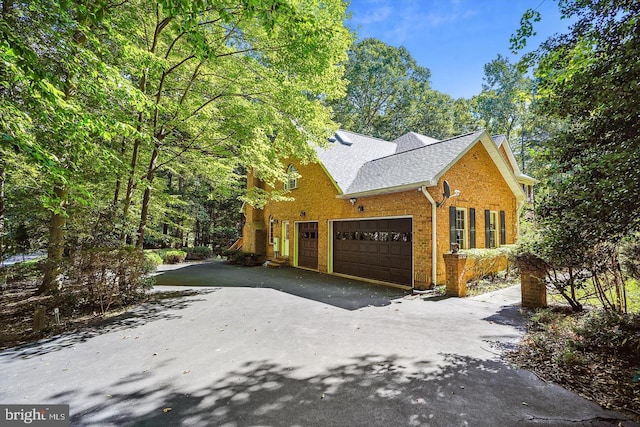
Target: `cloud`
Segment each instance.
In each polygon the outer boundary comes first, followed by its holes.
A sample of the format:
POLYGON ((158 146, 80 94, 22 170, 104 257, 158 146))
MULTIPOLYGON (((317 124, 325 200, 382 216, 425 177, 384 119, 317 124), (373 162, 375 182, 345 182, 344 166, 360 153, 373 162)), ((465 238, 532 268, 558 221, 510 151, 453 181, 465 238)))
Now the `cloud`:
POLYGON ((365 10, 363 14, 354 15, 352 20, 355 24, 362 25, 367 25, 374 24, 386 21, 391 16, 392 10, 391 6, 384 5, 382 6, 366 10, 365 10))
POLYGON ((467 0, 433 0, 428 2, 417 0, 396 0, 391 3, 387 0, 375 0, 361 1, 353 0, 352 5, 353 17, 352 22, 358 26, 362 34, 384 34, 385 38, 394 44, 402 44, 418 31, 426 31, 438 29, 459 23, 478 14, 467 0), (377 26, 373 28, 368 26, 377 26))

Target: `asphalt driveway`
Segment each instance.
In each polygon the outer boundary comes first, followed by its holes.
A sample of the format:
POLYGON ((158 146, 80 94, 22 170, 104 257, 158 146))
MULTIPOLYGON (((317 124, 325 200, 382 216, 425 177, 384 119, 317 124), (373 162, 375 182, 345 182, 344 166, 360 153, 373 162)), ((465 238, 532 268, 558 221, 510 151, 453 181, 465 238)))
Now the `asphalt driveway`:
POLYGON ((57 337, 36 344, 0 352, 0 403, 69 403, 73 425, 259 426, 384 426, 417 425, 434 426, 589 425, 596 426, 617 425, 625 417, 603 409, 555 385, 544 383, 526 371, 514 369, 499 360, 501 351, 517 342, 522 334, 522 319, 517 304, 517 289, 478 298, 444 299, 418 297, 396 290, 296 269, 238 268, 215 262, 172 269, 157 275, 158 289, 173 292, 95 328, 57 337))

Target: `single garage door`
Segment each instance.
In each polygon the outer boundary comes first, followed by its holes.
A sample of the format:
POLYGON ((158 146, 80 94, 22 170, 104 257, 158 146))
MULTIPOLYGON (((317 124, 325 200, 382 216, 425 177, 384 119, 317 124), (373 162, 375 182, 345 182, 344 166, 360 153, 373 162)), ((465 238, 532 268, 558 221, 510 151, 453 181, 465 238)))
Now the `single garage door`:
POLYGON ((318 269, 318 222, 306 222, 298 224, 298 266, 313 269, 318 269))
POLYGON ((393 219, 342 221, 334 222, 333 231, 333 272, 411 286, 412 282, 412 220, 408 218, 393 219))

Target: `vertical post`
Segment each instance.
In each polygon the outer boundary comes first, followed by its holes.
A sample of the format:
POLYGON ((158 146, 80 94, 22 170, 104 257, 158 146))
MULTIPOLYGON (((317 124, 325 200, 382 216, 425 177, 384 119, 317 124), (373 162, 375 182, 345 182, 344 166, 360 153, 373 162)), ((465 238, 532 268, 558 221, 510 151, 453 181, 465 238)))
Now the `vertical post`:
POLYGON ((547 307, 547 299, 545 277, 545 271, 541 267, 529 262, 518 262, 521 275, 521 303, 522 307, 535 308, 540 308, 547 307))
POLYGON ((443 255, 446 267, 446 296, 465 297, 466 295, 466 282, 464 276, 464 269, 467 259, 467 255, 459 253, 445 253, 443 255))
POLYGON ((36 306, 35 310, 32 328, 34 332, 38 332, 46 327, 46 319, 45 315, 46 307, 44 306, 36 306))

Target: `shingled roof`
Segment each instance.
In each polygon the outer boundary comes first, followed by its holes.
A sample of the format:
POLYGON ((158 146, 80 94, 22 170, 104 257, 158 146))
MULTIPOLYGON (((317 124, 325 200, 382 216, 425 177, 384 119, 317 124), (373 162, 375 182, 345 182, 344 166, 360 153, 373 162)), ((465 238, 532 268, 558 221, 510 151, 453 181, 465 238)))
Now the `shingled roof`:
POLYGON ((391 142, 343 130, 338 130, 328 146, 316 149, 319 159, 342 193, 340 197, 350 197, 407 190, 413 186, 435 186, 440 176, 477 142, 482 141, 490 152, 502 173, 512 177, 507 180, 515 192, 520 191, 515 178, 499 153, 492 139, 483 131, 477 131, 440 141, 414 132, 408 133, 391 142))
POLYGON ((505 135, 500 134, 492 136, 492 138, 498 148, 500 148, 504 143, 504 151, 506 155, 506 160, 510 163, 514 173, 516 177, 523 182, 531 184, 539 182, 538 180, 521 172, 517 161, 512 151, 505 135))
POLYGON ((359 171, 356 177, 347 190, 347 193, 361 193, 379 189, 388 189, 416 184, 425 184, 432 181, 463 152, 478 140, 483 131, 477 131, 424 146, 367 162, 359 171))
POLYGON ((423 147, 440 141, 437 139, 433 138, 413 132, 409 132, 393 141, 397 146, 396 153, 399 153, 417 148, 423 147))
POLYGON ((343 193, 349 188, 362 166, 369 161, 390 155, 395 153, 397 147, 394 143, 348 131, 342 130, 338 130, 326 148, 317 148, 316 152, 322 163, 343 193))

